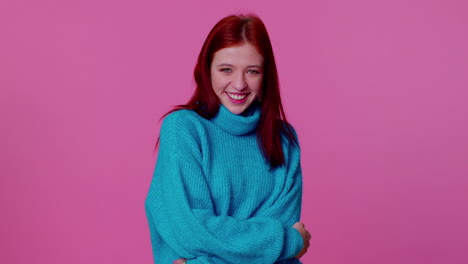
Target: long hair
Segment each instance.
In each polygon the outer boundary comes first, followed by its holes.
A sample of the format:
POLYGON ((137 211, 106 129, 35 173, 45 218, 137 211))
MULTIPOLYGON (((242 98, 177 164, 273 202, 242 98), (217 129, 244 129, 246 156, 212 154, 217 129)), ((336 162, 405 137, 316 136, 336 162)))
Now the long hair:
POLYGON ((182 109, 188 109, 193 110, 203 117, 209 119, 215 116, 219 109, 220 105, 220 100, 213 90, 211 79, 211 65, 214 53, 219 50, 228 47, 248 43, 253 45, 264 58, 264 72, 262 88, 261 111, 261 117, 256 131, 258 144, 264 156, 269 162, 272 167, 281 166, 284 162, 284 155, 281 142, 282 140, 281 135, 285 135, 288 140, 294 144, 298 144, 291 127, 287 121, 282 105, 280 96, 278 76, 272 46, 266 28, 261 19, 254 15, 249 14, 247 15, 234 15, 228 16, 219 21, 213 28, 208 35, 203 45, 196 64, 194 72, 194 76, 196 83, 196 89, 190 100, 186 104, 175 106, 175 108, 165 114, 162 118, 175 111, 182 109))

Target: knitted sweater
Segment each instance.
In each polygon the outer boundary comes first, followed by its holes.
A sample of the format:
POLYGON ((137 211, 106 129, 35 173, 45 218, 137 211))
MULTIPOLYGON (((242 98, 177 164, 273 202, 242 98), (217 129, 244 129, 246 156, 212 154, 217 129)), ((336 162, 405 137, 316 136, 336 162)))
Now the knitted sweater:
POLYGON ((221 104, 217 115, 209 120, 202 117, 192 110, 179 110, 168 115, 163 121, 160 132, 160 143, 158 156, 151 185, 145 203, 146 212, 149 224, 154 258, 156 264, 171 264, 175 259, 186 258, 188 264, 234 263, 249 264, 302 263, 294 258, 304 246, 300 233, 291 226, 300 219, 302 184, 299 147, 289 141, 283 135, 283 148, 285 156, 285 165, 272 169, 264 157, 258 145, 255 131, 260 117, 260 108, 254 105, 247 110, 247 114, 234 115, 221 104))

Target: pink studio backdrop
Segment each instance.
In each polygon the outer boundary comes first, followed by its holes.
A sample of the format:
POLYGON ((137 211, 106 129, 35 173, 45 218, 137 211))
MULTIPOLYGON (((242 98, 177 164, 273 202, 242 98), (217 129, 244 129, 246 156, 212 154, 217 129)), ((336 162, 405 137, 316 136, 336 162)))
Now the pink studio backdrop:
POLYGON ((270 33, 276 54, 286 112, 300 135, 304 180, 303 220, 314 236, 309 252, 303 259, 304 263, 336 264, 393 263, 468 263, 468 212, 467 208, 468 164, 468 3, 462 0, 400 0, 232 1, 119 1, 101 0, 69 1, 1 0, 0 8, 0 264, 153 263, 144 203, 154 167, 153 147, 157 136, 159 117, 173 106, 187 101, 193 89, 192 70, 203 41, 211 27, 223 16, 239 12, 254 12, 264 20, 270 33))

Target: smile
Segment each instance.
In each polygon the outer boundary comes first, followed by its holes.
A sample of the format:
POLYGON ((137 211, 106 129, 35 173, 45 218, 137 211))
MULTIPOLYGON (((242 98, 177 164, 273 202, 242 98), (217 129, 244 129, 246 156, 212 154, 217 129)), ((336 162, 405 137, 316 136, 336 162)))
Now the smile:
POLYGON ((245 98, 248 94, 238 94, 230 93, 226 92, 230 98, 234 99, 235 100, 241 100, 245 98))

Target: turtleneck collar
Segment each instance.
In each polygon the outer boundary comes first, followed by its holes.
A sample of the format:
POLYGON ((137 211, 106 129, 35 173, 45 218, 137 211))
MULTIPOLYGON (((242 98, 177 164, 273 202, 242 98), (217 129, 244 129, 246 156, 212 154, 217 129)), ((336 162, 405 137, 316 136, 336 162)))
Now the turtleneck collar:
POLYGON ((227 133, 238 136, 247 134, 255 130, 257 126, 260 119, 261 109, 259 105, 254 102, 244 113, 237 115, 230 112, 225 106, 221 104, 218 113, 210 120, 215 124, 227 133))

